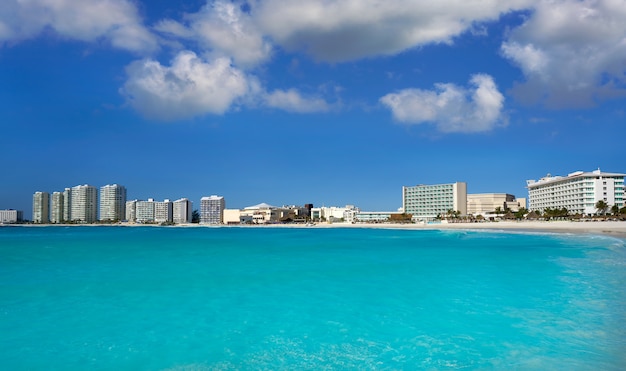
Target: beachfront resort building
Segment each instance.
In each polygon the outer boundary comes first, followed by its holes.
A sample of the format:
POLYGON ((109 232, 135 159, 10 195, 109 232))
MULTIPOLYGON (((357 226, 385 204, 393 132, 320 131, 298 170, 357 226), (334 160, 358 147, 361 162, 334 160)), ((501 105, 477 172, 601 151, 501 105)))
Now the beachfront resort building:
POLYGON ((124 186, 115 184, 111 185, 106 185, 100 188, 100 216, 99 220, 104 221, 120 221, 125 219, 125 212, 126 196, 127 192, 124 186))
POLYGON ((98 190, 95 186, 87 185, 79 185, 71 188, 71 220, 74 221, 84 223, 93 223, 97 220, 98 204, 98 190))
POLYGON ((50 216, 50 223, 61 223, 65 220, 63 219, 64 203, 63 192, 53 192, 51 199, 50 216))
POLYGON ((331 222, 338 222, 342 221, 344 222, 351 223, 355 222, 357 213, 359 213, 360 209, 353 205, 347 205, 344 207, 334 207, 336 206, 328 207, 323 206, 321 207, 315 207, 311 208, 310 214, 311 220, 317 220, 331 222))
POLYGON ((155 206, 154 199, 150 198, 146 201, 136 201, 136 217, 135 221, 138 223, 151 223, 155 221, 155 206))
POLYGON ((33 194, 33 222, 38 223, 49 223, 49 205, 50 207, 49 198, 49 192, 44 192, 38 191, 33 194))
POLYGON ((217 225, 223 223, 223 214, 225 207, 225 202, 224 197, 215 195, 208 197, 201 197, 200 214, 200 224, 206 224, 217 225))
POLYGON ((182 198, 173 202, 173 222, 177 224, 183 224, 192 222, 193 205, 191 201, 186 198, 182 198))
POLYGON ((512 212, 517 212, 522 208, 526 208, 526 198, 517 198, 513 195, 504 193, 484 193, 480 194, 467 194, 467 213, 475 216, 493 214, 497 209, 504 213, 509 210, 512 212))
POLYGON ((161 202, 157 201, 154 202, 154 221, 158 223, 173 223, 173 203, 169 199, 165 199, 165 200, 161 202))
POLYGON ((608 204, 609 208, 616 204, 619 208, 624 207, 624 179, 626 174, 620 173, 611 173, 603 172, 599 169, 591 172, 576 171, 565 176, 553 176, 549 174, 537 181, 528 179, 527 184, 529 195, 529 210, 542 212, 548 208, 557 209, 566 208, 569 213, 577 213, 588 215, 597 213, 596 203, 601 200, 608 204))
POLYGON ((435 219, 440 215, 444 215, 449 211, 458 211, 462 215, 467 215, 467 184, 464 182, 454 182, 456 183, 429 185, 403 186, 403 209, 405 213, 412 214, 414 220, 426 221, 435 219))
POLYGON ((125 220, 129 222, 136 222, 137 208, 137 204, 138 200, 130 200, 132 201, 127 201, 125 205, 125 220))
POLYGON ((63 214, 62 218, 63 222, 66 222, 71 220, 71 199, 72 201, 71 192, 71 188, 65 188, 63 192, 62 191, 63 199, 63 214))
POLYGON ((9 209, 7 210, 0 210, 0 224, 9 224, 18 223, 23 221, 23 212, 19 210, 9 209))

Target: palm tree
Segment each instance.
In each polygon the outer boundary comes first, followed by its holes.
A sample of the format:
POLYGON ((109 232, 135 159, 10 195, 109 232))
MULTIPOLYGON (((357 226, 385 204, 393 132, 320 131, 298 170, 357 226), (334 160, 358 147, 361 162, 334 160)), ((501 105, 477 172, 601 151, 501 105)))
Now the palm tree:
POLYGON ((604 200, 600 200, 595 204, 595 208, 599 211, 597 212, 603 215, 607 213, 606 212, 609 206, 604 200))
POLYGON ((616 204, 611 207, 611 211, 614 216, 618 216, 620 213, 620 209, 618 205, 616 204))

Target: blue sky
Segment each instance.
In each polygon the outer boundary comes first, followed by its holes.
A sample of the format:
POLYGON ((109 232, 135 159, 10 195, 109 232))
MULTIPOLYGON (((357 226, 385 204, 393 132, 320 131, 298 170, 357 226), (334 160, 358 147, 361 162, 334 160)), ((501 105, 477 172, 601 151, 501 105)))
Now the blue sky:
POLYGON ((401 186, 467 181, 469 193, 504 192, 526 197, 525 180, 582 170, 626 171, 623 146, 626 127, 626 1, 483 1, 478 4, 460 0, 422 1, 392 1, 276 0, 254 1, 4 0, 0 6, 0 126, 2 142, 0 209, 19 208, 30 218, 34 191, 52 192, 80 184, 102 185, 117 183, 127 186, 129 199, 189 198, 197 205, 202 195, 224 195, 228 207, 237 208, 264 202, 275 204, 356 205, 365 210, 394 210, 401 206, 401 186))

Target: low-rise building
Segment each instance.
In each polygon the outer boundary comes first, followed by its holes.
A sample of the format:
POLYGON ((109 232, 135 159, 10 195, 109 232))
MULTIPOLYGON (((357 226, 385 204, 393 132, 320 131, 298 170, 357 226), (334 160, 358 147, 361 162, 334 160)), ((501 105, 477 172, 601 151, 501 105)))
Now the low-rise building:
POLYGON ((23 221, 23 211, 11 209, 6 209, 8 210, 0 210, 0 224, 10 224, 19 223, 23 221))
POLYGON ((503 213, 507 210, 514 212, 518 211, 522 208, 526 208, 526 198, 516 198, 513 194, 499 193, 482 193, 480 194, 467 194, 467 213, 475 216, 482 215, 493 214, 498 209, 503 213))
POLYGON ((344 207, 334 207, 336 206, 328 207, 323 206, 315 208, 316 207, 311 208, 311 219, 315 220, 333 222, 344 222, 351 223, 355 221, 356 214, 360 212, 359 208, 353 205, 347 205, 344 207))

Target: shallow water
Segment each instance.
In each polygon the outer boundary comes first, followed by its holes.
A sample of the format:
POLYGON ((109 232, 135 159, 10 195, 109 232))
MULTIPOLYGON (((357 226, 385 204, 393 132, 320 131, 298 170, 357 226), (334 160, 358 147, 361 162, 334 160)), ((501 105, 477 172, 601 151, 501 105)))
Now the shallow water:
POLYGON ((606 237, 488 232, 351 229, 72 227, 17 228, 0 228, 0 363, 3 369, 172 369, 176 370, 231 369, 368 369, 623 370, 626 366, 626 241, 606 237))

